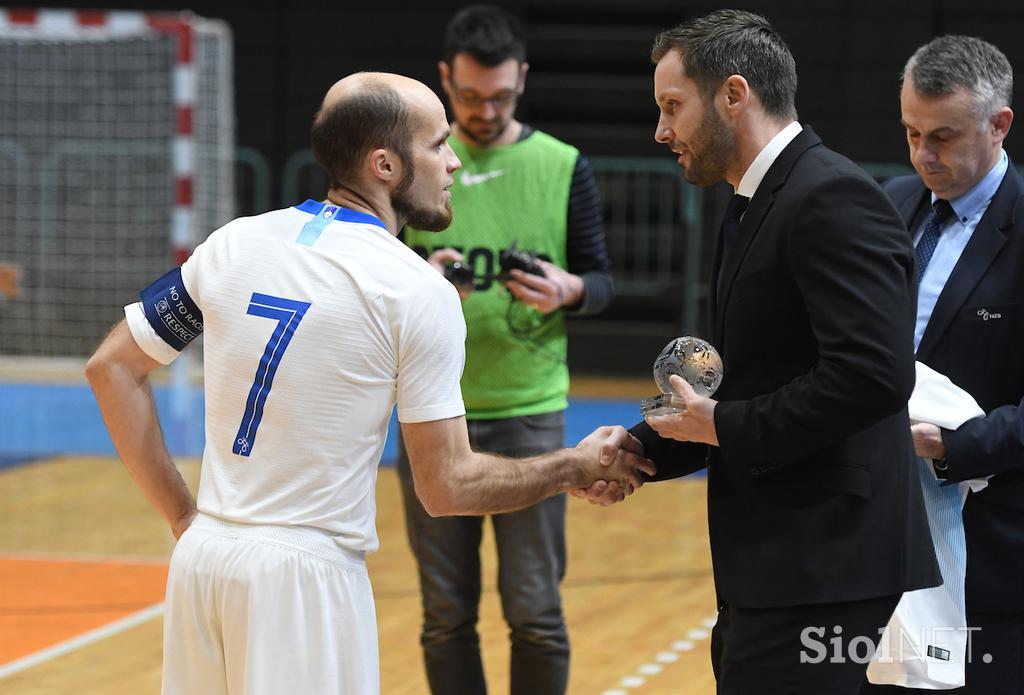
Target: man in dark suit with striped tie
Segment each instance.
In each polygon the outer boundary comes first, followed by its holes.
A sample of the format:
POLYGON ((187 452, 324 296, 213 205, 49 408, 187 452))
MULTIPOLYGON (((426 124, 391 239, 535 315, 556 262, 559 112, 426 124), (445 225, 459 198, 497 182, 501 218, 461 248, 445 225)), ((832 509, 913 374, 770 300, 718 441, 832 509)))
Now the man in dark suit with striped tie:
MULTIPOLYGON (((885 187, 907 225, 915 242, 919 287, 914 341, 917 359, 943 374, 972 395, 986 414, 968 421, 953 432, 923 422, 912 427, 916 453, 933 461, 937 477, 952 483, 991 476, 984 491, 968 494, 963 511, 967 555, 966 588, 967 625, 972 631, 967 653, 966 686, 950 692, 978 695, 1020 695, 1024 690, 1024 383, 1024 184, 1002 147, 1014 117, 1011 109, 1012 69, 1002 51, 987 42, 972 37, 943 36, 919 48, 905 65, 900 101, 911 161, 919 175, 889 180, 885 187)), ((865 692, 909 693, 908 688, 869 688, 865 692)))

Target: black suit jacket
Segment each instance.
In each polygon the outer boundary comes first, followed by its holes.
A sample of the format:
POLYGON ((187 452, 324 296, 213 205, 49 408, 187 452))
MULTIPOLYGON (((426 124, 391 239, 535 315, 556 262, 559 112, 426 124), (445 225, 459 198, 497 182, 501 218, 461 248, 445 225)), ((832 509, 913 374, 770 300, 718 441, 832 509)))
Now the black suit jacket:
MULTIPOLYGON (((940 295, 919 346, 917 359, 942 373, 973 395, 986 414, 942 435, 947 449, 948 480, 959 481, 995 474, 984 491, 968 495, 964 511, 968 553, 967 604, 970 612, 1003 613, 1024 613, 1024 401, 1024 286, 1024 181, 1011 164, 1003 180, 940 295)), ((918 176, 908 176, 887 181, 886 189, 912 231, 919 225, 925 208, 930 205, 930 194, 918 176)))
POLYGON ((880 187, 852 162, 826 148, 806 126, 772 164, 749 204, 729 256, 712 280, 713 343, 722 354, 726 374, 717 394, 715 417, 719 448, 662 439, 643 422, 632 428, 659 469, 656 480, 686 474, 707 465, 709 525, 716 587, 723 602, 752 608, 861 600, 940 583, 916 473, 906 405, 914 383, 912 279, 913 258, 905 227, 880 187))

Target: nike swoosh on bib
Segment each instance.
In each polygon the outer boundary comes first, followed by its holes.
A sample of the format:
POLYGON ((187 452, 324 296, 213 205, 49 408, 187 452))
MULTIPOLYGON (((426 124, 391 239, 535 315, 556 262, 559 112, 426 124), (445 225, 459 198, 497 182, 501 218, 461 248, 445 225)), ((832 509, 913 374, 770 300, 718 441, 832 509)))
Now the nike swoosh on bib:
POLYGON ((460 183, 464 186, 471 186, 479 184, 500 176, 504 174, 504 170, 492 170, 494 171, 483 172, 479 174, 472 174, 468 172, 461 173, 460 178, 460 183))

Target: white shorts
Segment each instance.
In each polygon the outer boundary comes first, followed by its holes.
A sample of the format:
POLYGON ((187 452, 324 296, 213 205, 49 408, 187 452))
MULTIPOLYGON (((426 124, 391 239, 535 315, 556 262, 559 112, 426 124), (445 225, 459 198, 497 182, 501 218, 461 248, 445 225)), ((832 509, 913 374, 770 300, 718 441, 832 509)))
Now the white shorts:
POLYGON ((373 695, 379 693, 379 656, 373 595, 362 554, 339 549, 327 536, 312 530, 234 524, 200 515, 178 541, 171 560, 166 595, 162 695, 243 695, 317 694, 373 695))

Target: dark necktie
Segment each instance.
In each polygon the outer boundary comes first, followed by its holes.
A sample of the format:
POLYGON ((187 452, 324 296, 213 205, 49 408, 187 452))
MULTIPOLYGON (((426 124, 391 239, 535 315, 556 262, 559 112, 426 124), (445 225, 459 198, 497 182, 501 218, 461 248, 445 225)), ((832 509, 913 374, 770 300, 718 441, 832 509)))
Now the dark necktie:
POLYGON ((956 214, 947 200, 937 199, 933 204, 924 221, 922 234, 915 248, 915 255, 918 268, 918 285, 921 280, 937 246, 938 241, 944 226, 956 214))
POLYGON ((722 224, 723 239, 722 264, 726 262, 730 250, 738 235, 740 226, 741 218, 751 199, 735 193, 729 201, 722 224))

